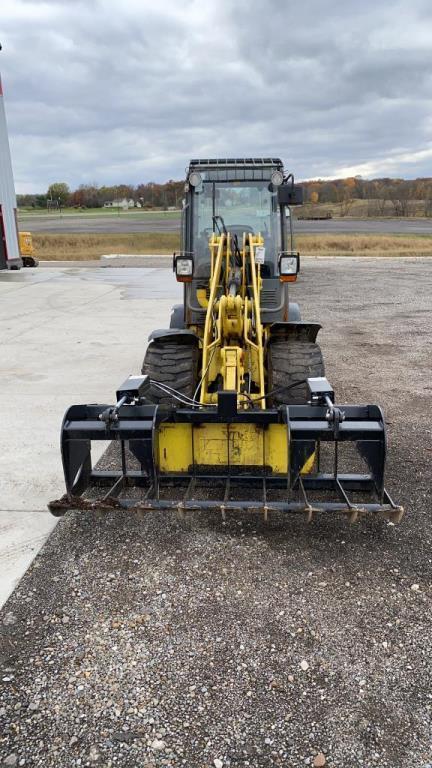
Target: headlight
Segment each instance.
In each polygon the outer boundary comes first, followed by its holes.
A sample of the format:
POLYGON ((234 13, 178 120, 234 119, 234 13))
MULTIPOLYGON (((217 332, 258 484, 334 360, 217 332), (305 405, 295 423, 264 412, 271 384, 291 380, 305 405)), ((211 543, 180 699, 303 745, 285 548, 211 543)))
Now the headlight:
POLYGON ((295 274, 297 273, 297 256, 282 256, 280 260, 280 274, 286 275, 295 274))
POLYGON ((192 280, 193 272, 193 258, 185 256, 181 255, 174 256, 174 271, 175 271, 177 280, 183 282, 189 282, 192 280))
POLYGON ((276 170, 272 172, 271 177, 271 182, 274 187, 280 186, 283 182, 283 174, 280 170, 276 170))
POLYGON ((202 178, 200 173, 195 171, 194 171, 190 173, 189 178, 189 184, 193 187, 197 187, 201 184, 202 178))
POLYGON ((279 260, 279 270, 281 282, 282 281, 292 282, 296 280, 299 269, 299 254, 291 254, 287 255, 281 254, 279 260))

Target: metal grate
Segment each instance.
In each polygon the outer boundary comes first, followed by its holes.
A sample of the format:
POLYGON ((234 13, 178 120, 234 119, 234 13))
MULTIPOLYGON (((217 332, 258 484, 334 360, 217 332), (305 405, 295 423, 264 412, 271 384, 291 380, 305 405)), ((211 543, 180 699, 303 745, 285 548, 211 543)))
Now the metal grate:
POLYGON ((279 306, 278 288, 265 289, 267 288, 262 288, 261 292, 260 305, 262 309, 275 308, 279 306))
POLYGON ((217 167, 222 166, 229 166, 233 167, 242 166, 275 166, 282 166, 283 164, 281 158, 220 158, 218 159, 192 159, 190 162, 190 167, 209 167, 213 166, 217 167))

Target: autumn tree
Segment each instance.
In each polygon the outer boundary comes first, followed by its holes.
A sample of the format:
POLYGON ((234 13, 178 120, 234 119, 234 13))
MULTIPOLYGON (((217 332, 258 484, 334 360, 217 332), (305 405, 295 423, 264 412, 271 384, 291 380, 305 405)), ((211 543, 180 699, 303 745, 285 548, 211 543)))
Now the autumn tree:
POLYGON ((64 182, 57 182, 50 185, 48 189, 47 194, 48 199, 58 202, 62 206, 66 205, 69 200, 70 194, 70 190, 68 184, 64 182))
POLYGON ((411 196, 411 188, 410 183, 399 179, 389 188, 389 198, 393 206, 394 215, 404 217, 408 216, 410 211, 409 201, 411 196))
POLYGON ((353 191, 356 185, 355 179, 351 178, 343 179, 338 188, 337 193, 338 197, 338 201, 340 208, 340 216, 343 217, 348 215, 350 211, 353 204, 353 191))

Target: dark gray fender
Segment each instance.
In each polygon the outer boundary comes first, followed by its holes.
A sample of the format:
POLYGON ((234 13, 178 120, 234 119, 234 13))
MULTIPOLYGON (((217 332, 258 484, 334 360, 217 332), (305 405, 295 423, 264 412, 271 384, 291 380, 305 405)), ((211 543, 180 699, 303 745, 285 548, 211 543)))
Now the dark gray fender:
POLYGON ((289 302, 288 321, 291 322, 300 322, 301 320, 301 315, 300 311, 299 304, 295 302, 289 302))
POLYGON ((172 307, 170 319, 170 329, 174 328, 177 329, 185 329, 184 312, 184 308, 183 304, 177 304, 172 307))
POLYGON ((273 323, 270 327, 270 343, 276 339, 287 338, 292 338, 299 341, 315 342, 319 331, 322 326, 318 323, 309 323, 300 321, 294 322, 287 321, 289 322, 279 322, 273 323))
POLYGON ((187 329, 171 328, 169 329, 159 329, 152 331, 148 338, 149 341, 169 341, 170 339, 174 339, 179 342, 186 344, 199 344, 199 337, 192 331, 187 329))

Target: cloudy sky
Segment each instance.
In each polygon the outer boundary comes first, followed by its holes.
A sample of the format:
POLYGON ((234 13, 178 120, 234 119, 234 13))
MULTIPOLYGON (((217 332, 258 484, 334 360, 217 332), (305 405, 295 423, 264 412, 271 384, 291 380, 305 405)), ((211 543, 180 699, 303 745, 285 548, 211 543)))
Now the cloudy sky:
POLYGON ((81 183, 134 183, 181 178, 190 157, 280 155, 300 179, 351 175, 412 177, 432 174, 432 3, 428 0, 304 0, 300 3, 278 0, 1 0, 0 41, 4 46, 0 58, 17 192, 45 191, 51 181, 67 181, 73 188, 81 183))

